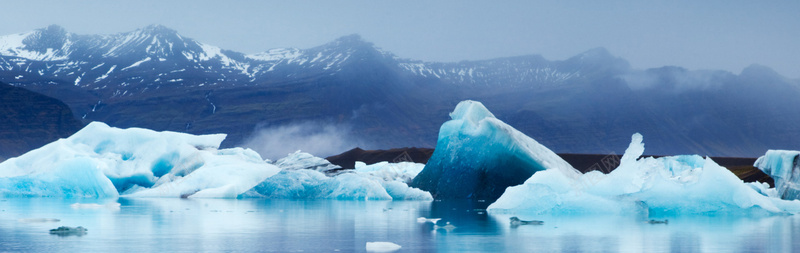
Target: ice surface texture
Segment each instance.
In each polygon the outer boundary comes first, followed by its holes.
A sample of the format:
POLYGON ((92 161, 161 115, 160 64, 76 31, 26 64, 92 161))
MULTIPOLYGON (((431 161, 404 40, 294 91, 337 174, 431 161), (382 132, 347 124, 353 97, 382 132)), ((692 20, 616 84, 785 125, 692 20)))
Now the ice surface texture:
POLYGON ((309 169, 321 172, 328 173, 342 168, 337 165, 332 164, 326 159, 314 156, 308 153, 302 152, 299 150, 295 152, 290 154, 286 157, 279 159, 274 164, 284 170, 288 170, 309 169))
POLYGON ((103 123, 93 122, 69 138, 59 140, 15 158, 10 159, 0 164, 0 195, 13 196, 86 197, 116 197, 120 195, 156 197, 207 197, 232 198, 250 189, 267 178, 279 172, 278 167, 265 163, 256 152, 248 149, 217 149, 224 138, 224 134, 198 136, 173 132, 159 132, 139 128, 121 129, 110 127, 103 123))
POLYGON ((295 160, 301 164, 281 163, 282 171, 276 175, 265 180, 239 197, 307 199, 336 199, 409 200, 432 200, 430 193, 414 188, 409 187, 405 181, 420 171, 424 165, 413 163, 388 163, 384 162, 371 165, 363 165, 350 172, 329 177, 315 169, 319 163, 304 163, 303 160, 295 160), (302 163, 312 167, 302 168, 302 163))
POLYGON ((62 139, 0 164, 0 196, 89 197, 187 197, 226 198, 249 197, 292 198, 383 199, 416 199, 428 200, 432 199, 429 193, 410 187, 406 184, 425 165, 409 163, 392 164, 384 163, 367 166, 353 172, 330 177, 322 173, 340 169, 326 160, 304 152, 296 152, 272 164, 265 161, 254 151, 240 148, 217 149, 224 138, 224 134, 198 136, 173 132, 158 132, 138 128, 122 129, 114 128, 98 122, 94 122, 67 139, 62 139))
POLYGON ((766 154, 758 158, 754 165, 774 179, 775 183, 775 188, 779 197, 788 200, 800 199, 800 151, 774 150, 768 150, 766 154))
POLYGON ((441 126, 435 151, 425 167, 413 181, 412 186, 428 191, 436 198, 470 198, 492 200, 497 198, 505 191, 506 187, 521 184, 535 172, 547 169, 554 169, 569 177, 578 177, 580 173, 553 152, 529 137, 494 117, 495 116, 478 101, 462 101, 450 115, 452 119, 441 126))
POLYGON ((769 196, 755 189, 764 185, 746 184, 727 169, 720 166, 710 159, 695 155, 637 159, 642 155, 644 148, 641 135, 637 133, 633 135, 631 144, 624 154, 620 166, 608 174, 592 171, 575 178, 558 170, 539 171, 519 186, 509 187, 503 195, 487 209, 492 213, 559 214, 613 213, 618 214, 641 214, 645 217, 653 215, 703 214, 723 213, 727 214, 778 213, 800 213, 800 201, 788 201, 769 196))

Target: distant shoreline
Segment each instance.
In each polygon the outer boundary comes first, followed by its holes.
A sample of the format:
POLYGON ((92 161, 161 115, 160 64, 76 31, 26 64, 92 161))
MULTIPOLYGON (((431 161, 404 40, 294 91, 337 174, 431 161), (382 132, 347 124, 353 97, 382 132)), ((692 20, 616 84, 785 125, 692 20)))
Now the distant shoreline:
MULTIPOLYGON (((372 164, 380 162, 400 162, 405 161, 419 163, 426 163, 435 150, 431 148, 409 148, 407 147, 384 150, 364 150, 359 148, 355 148, 340 154, 328 157, 325 159, 336 165, 340 166, 344 169, 353 169, 356 161, 360 161, 368 164, 372 164)), ((588 154, 558 153, 558 155, 579 171, 585 173, 594 170, 598 170, 604 173, 609 173, 618 166, 619 160, 622 154, 588 154)), ((758 158, 729 157, 709 157, 718 164, 728 169, 745 182, 765 182, 774 187, 774 180, 753 165, 758 158)), ((645 157, 663 157, 663 155, 642 155, 645 157)))

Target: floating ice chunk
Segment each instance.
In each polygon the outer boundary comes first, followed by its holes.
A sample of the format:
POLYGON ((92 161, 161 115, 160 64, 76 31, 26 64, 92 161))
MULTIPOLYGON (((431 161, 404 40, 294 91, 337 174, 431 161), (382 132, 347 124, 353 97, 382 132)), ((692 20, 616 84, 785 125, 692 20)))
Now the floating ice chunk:
POLYGON ((298 151, 278 160, 275 164, 283 169, 280 173, 264 180, 254 187, 238 197, 248 198, 278 198, 301 199, 362 199, 385 200, 432 200, 430 193, 408 186, 407 182, 411 180, 424 166, 423 164, 407 163, 389 163, 385 162, 367 166, 361 162, 355 170, 344 170, 322 158, 316 157, 310 154, 298 151), (340 173, 330 173, 336 171, 340 173))
POLYGON ((800 199, 800 151, 776 150, 768 150, 765 155, 758 158, 754 165, 774 179, 776 189, 780 198, 787 200, 800 199))
POLYGON ((418 219, 417 217, 417 222, 420 223, 425 223, 429 222, 435 224, 440 220, 442 219, 440 218, 431 218, 419 217, 418 219))
POLYGON ((395 181, 387 181, 373 176, 354 173, 346 173, 331 177, 317 171, 305 169, 285 170, 272 177, 268 178, 239 197, 274 198, 305 199, 362 199, 385 200, 432 200, 431 194, 411 187, 401 182, 395 181))
POLYGON ((120 195, 148 197, 221 197, 232 198, 248 190, 268 177, 277 173, 280 169, 263 161, 257 153, 248 149, 217 149, 224 138, 225 134, 207 135, 192 135, 167 131, 161 132, 138 128, 118 129, 99 122, 93 122, 68 138, 59 140, 15 158, 11 158, 0 164, 0 194, 8 196, 96 197, 116 197, 120 195))
POLYGON ((367 242, 366 245, 366 251, 371 252, 391 252, 396 251, 402 248, 401 246, 391 242, 367 242))
POLYGON ((69 236, 73 235, 77 236, 81 236, 86 234, 88 230, 85 228, 81 226, 75 227, 62 226, 55 229, 51 229, 49 232, 56 235, 63 236, 69 236))
POLYGON ((557 170, 569 178, 577 178, 580 173, 553 152, 529 137, 494 117, 480 102, 470 101, 460 102, 450 115, 452 119, 441 126, 436 148, 433 155, 411 185, 430 192, 437 198, 459 198, 496 199, 505 191, 506 187, 520 184, 536 172, 548 169, 557 170))
POLYGON ((445 222, 447 223, 443 226, 441 226, 434 224, 433 230, 435 231, 441 229, 446 230, 444 231, 450 232, 455 229, 457 228, 457 227, 453 225, 449 222, 445 222))
POLYGON ((573 178, 556 170, 548 170, 537 172, 522 185, 511 187, 494 203, 489 206, 488 210, 493 213, 556 214, 570 214, 603 213, 659 215, 712 213, 800 213, 800 201, 788 201, 769 197, 769 190, 765 188, 759 191, 754 190, 753 184, 746 184, 727 169, 720 166, 710 159, 697 156, 680 156, 635 159, 644 150, 640 135, 636 134, 617 169, 608 174, 595 171, 584 174, 578 178, 573 178))

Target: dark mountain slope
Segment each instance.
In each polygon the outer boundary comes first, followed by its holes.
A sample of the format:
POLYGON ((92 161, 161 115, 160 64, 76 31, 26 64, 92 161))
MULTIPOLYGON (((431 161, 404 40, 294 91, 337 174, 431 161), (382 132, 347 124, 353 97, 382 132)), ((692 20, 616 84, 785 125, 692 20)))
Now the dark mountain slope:
POLYGON ((67 137, 77 131, 83 126, 73 115, 69 107, 59 100, 29 91, 25 89, 11 86, 0 82, 0 160, 18 155, 63 137, 67 137))

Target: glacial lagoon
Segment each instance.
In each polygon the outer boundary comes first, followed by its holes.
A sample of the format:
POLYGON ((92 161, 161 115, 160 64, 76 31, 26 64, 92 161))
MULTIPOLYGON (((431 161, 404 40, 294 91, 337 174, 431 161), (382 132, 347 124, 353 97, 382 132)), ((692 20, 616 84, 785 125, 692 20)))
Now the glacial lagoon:
POLYGON ((669 224, 649 224, 645 218, 632 216, 596 215, 520 216, 524 219, 543 220, 543 225, 510 226, 509 215, 488 214, 485 210, 489 203, 457 200, 427 201, 282 200, 266 199, 188 199, 154 198, 86 199, 30 198, 0 198, 0 252, 307 252, 364 252, 366 243, 379 241, 392 242, 403 247, 396 252, 716 252, 797 252, 800 247, 800 218, 795 215, 735 216, 700 215, 665 217, 669 224), (61 226, 83 226, 89 231, 82 235, 50 235, 49 230, 61 226), (437 226, 429 222, 419 223, 418 217, 441 218, 437 226), (447 222, 456 228, 444 229, 447 222))

